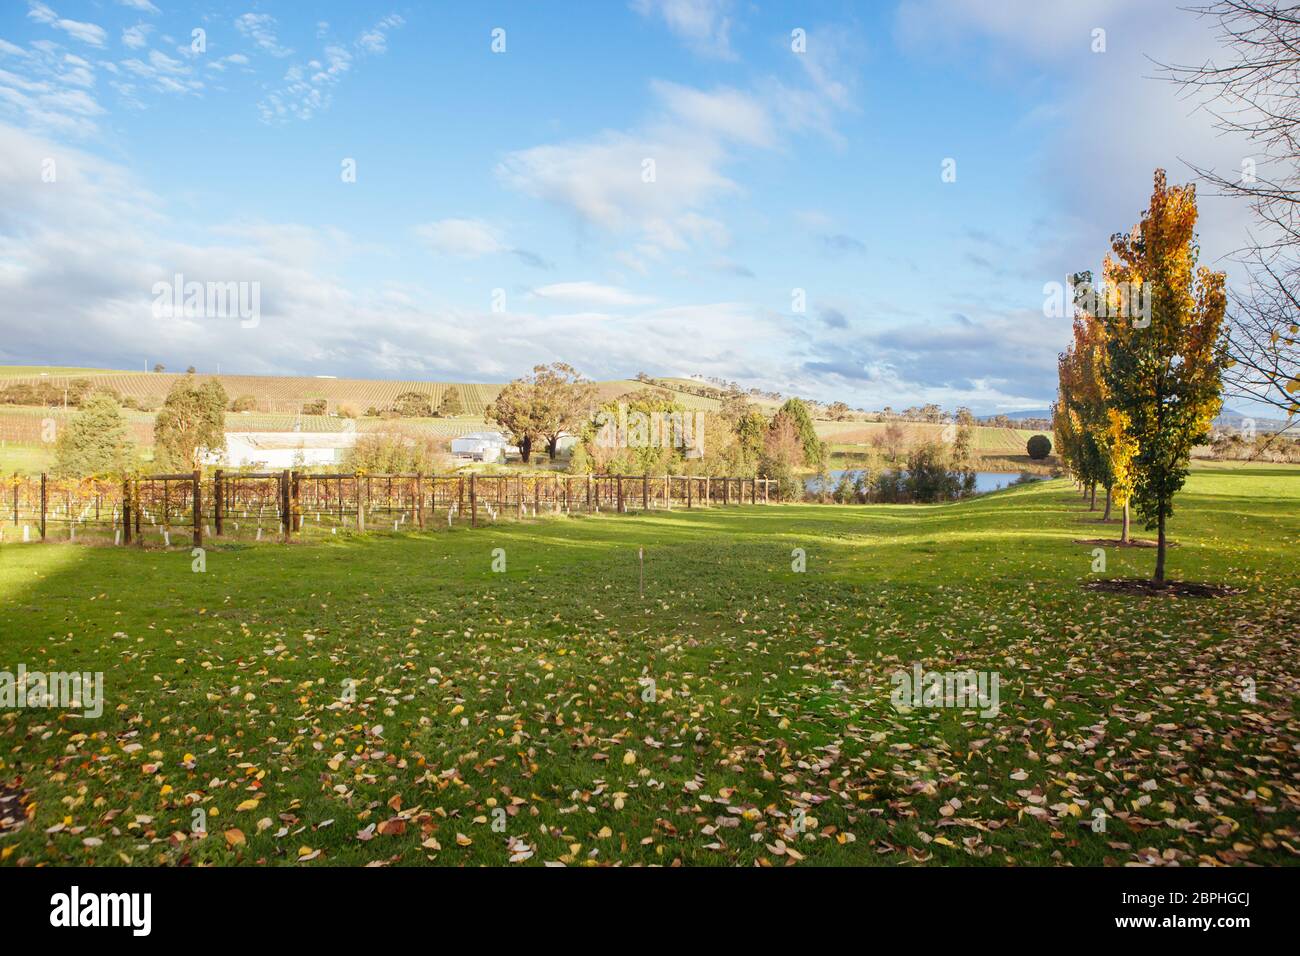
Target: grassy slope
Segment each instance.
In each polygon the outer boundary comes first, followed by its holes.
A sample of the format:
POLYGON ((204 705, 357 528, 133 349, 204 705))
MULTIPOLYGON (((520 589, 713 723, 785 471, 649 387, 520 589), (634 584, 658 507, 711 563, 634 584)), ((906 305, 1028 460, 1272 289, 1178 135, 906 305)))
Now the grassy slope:
MULTIPOLYGON (((1128 863, 1159 852, 1188 864, 1198 858, 1295 863, 1299 591, 1293 571, 1300 485, 1296 469, 1201 469, 1179 501, 1170 563, 1175 576, 1232 583, 1248 592, 1222 601, 1131 599, 1083 591, 1092 555, 1072 538, 1102 534, 1064 482, 1043 483, 948 507, 791 507, 572 519, 313 544, 212 549, 205 574, 192 573, 189 552, 0 545, 0 622, 5 665, 106 671, 109 705, 96 723, 33 711, 0 712, 0 782, 20 777, 37 804, 32 825, 0 840, 8 862, 294 862, 307 847, 318 862, 505 863, 510 836, 526 840, 538 860, 720 864, 788 861, 770 850, 801 807, 809 818, 804 834, 783 837, 811 861, 830 863, 1128 863), (889 675, 917 660, 930 670, 989 669, 1001 673, 1001 713, 991 720, 948 710, 893 711, 889 675), (168 839, 190 825, 193 801, 207 810, 213 835, 202 841, 168 839), (406 832, 360 840, 357 831, 399 815, 406 832), (1103 800, 1112 809, 1104 835, 1080 825, 1103 800), (635 555, 646 546, 646 598, 638 600, 635 555), (346 679, 359 681, 356 704, 336 704, 346 679), (808 573, 790 571, 794 547, 807 549, 808 573), (641 676, 657 680, 658 702, 642 701, 641 676), (510 807, 506 834, 489 826, 498 807, 510 807), (496 547, 508 555, 506 574, 488 570, 496 547), (1259 703, 1241 700, 1241 679, 1255 681, 1259 703), (223 829, 242 831, 247 845, 228 846, 223 829)), ((1111 575, 1147 574, 1152 552, 1109 550, 1111 575)))

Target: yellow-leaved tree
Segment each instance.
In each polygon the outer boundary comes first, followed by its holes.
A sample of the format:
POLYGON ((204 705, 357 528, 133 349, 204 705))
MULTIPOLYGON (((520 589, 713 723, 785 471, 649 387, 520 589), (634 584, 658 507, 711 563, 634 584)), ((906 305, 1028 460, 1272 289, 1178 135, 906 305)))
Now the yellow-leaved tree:
POLYGON ((1197 266, 1198 249, 1195 238, 1197 211, 1194 186, 1168 186, 1164 170, 1156 170, 1150 205, 1133 231, 1112 237, 1113 260, 1108 257, 1104 270, 1109 282, 1128 289, 1130 302, 1140 294, 1148 304, 1141 317, 1122 309, 1105 317, 1107 359, 1103 369, 1110 407, 1119 413, 1122 432, 1133 444, 1133 500, 1147 527, 1158 529, 1158 549, 1153 581, 1165 583, 1166 522, 1173 513, 1173 499, 1186 480, 1191 448, 1204 440, 1220 408, 1224 357, 1217 349, 1226 307, 1225 274, 1197 266))

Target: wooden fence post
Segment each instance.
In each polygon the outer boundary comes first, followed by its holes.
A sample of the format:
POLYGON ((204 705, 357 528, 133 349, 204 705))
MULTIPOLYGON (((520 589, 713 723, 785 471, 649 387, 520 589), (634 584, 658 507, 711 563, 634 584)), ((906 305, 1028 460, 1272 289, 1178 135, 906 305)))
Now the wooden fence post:
POLYGON ((292 517, 290 511, 290 492, 289 488, 290 474, 289 470, 284 470, 280 473, 278 490, 280 501, 280 513, 282 528, 282 540, 287 543, 290 539, 292 528, 292 517))
POLYGON ((201 470, 196 468, 193 472, 192 485, 193 547, 203 547, 202 507, 201 470))
POLYGON ((475 474, 470 474, 469 490, 471 517, 471 527, 477 527, 477 501, 475 481, 475 474))
POLYGON ((622 480, 622 476, 621 475, 616 478, 617 486, 617 508, 616 513, 620 514, 624 514, 624 500, 622 480))
POLYGON ((40 536, 43 543, 46 539, 46 521, 47 499, 47 478, 46 473, 42 472, 40 484, 40 520, 39 524, 40 536))
POLYGON ((415 510, 417 527, 421 530, 424 530, 423 490, 423 478, 422 474, 417 472, 416 479, 416 506, 415 510))
POLYGON ((354 474, 356 498, 356 511, 358 532, 365 532, 365 503, 362 496, 362 489, 361 474, 358 472, 354 474))
POLYGON ((12 498, 13 496, 13 522, 16 528, 19 521, 19 477, 16 471, 13 477, 12 498))
POLYGON ((457 502, 457 511, 462 513, 464 509, 465 487, 464 476, 458 477, 457 502))
POLYGON ((143 548, 145 543, 142 528, 142 511, 140 485, 140 479, 136 478, 132 480, 133 489, 132 496, 134 504, 135 540, 138 547, 143 548))
POLYGON ((649 493, 649 487, 648 472, 643 473, 642 492, 642 510, 645 511, 649 510, 649 501, 648 497, 649 493))
POLYGON ((592 499, 593 483, 592 475, 589 472, 586 477, 586 496, 588 512, 592 512, 593 497, 592 499))
POLYGON ((132 517, 131 494, 131 479, 124 479, 122 491, 122 511, 123 545, 130 545, 132 538, 132 517))
POLYGON ((224 474, 223 469, 216 469, 214 476, 214 486, 213 513, 216 536, 222 536, 224 531, 223 527, 224 511, 224 474))

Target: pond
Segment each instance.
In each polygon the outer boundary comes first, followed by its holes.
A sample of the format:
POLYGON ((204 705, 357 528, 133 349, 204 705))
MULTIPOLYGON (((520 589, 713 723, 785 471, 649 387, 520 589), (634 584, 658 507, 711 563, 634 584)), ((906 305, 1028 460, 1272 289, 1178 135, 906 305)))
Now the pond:
MULTIPOLYGON (((1021 472, 976 471, 976 493, 982 493, 998 490, 1007 487, 1020 478, 1021 472)), ((828 473, 830 477, 828 489, 832 491, 843 475, 853 473, 862 469, 836 469, 828 473)), ((815 492, 820 490, 818 476, 809 476, 805 482, 806 491, 815 492)), ((1036 475, 1028 475, 1029 479, 1040 480, 1046 476, 1036 475)))

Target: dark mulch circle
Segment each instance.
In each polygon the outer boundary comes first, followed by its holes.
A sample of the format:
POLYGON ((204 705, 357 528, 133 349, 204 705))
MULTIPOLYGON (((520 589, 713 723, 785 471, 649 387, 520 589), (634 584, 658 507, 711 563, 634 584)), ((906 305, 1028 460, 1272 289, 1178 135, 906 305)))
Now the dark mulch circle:
MULTIPOLYGON (((1121 548, 1125 547, 1140 548, 1158 548, 1158 542, 1151 539, 1131 538, 1126 542, 1122 542, 1117 539, 1076 539, 1073 543, 1082 545, 1121 548)), ((1166 546, 1170 548, 1177 547, 1177 542, 1167 541, 1166 546)))
POLYGON ((1217 598, 1243 593, 1242 589, 1227 586, 1195 582, 1167 581, 1162 585, 1158 585, 1147 579, 1109 579, 1096 581, 1084 581, 1083 588, 1093 591, 1143 596, 1217 598))

